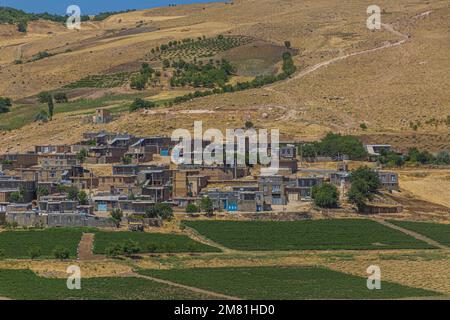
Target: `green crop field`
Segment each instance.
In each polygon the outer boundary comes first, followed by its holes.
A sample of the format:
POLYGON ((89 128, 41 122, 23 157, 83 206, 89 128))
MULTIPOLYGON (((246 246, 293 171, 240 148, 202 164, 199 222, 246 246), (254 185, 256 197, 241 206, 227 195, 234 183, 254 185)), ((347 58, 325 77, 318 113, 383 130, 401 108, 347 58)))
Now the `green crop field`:
POLYGON ((435 296, 440 294, 422 289, 413 288, 390 282, 382 281, 380 290, 368 290, 367 285, 367 279, 319 267, 241 267, 237 268, 207 268, 160 270, 141 270, 139 273, 156 277, 199 288, 246 299, 273 299, 277 300, 288 299, 386 299, 427 296, 435 296))
POLYGON ((206 299, 209 298, 194 292, 157 283, 152 281, 129 277, 81 278, 81 290, 68 290, 66 284, 67 278, 59 279, 39 277, 29 270, 10 270, 0 269, 0 296, 7 297, 13 299, 53 300, 94 299, 117 299, 144 300, 195 299, 206 299))
POLYGON ((171 46, 167 46, 167 49, 154 53, 150 54, 150 60, 155 61, 167 59, 170 60, 191 60, 195 58, 203 58, 212 57, 219 53, 250 43, 255 39, 245 36, 218 36, 214 38, 208 38, 192 39, 192 41, 186 42, 171 46))
POLYGON ((183 221, 186 226, 193 228, 206 237, 226 247, 239 250, 309 250, 362 249, 395 249, 418 248, 432 248, 431 246, 414 238, 370 220, 356 219, 338 219, 332 220, 289 221, 284 222, 272 221, 247 221, 243 222, 231 221, 183 221))
POLYGON ((71 258, 76 258, 77 252, 77 247, 80 241, 82 232, 81 229, 69 228, 64 228, 58 229, 54 228, 52 229, 38 230, 8 231, 0 232, 0 250, 3 251, 3 258, 12 258, 19 259, 30 258, 30 249, 37 246, 41 252, 41 256, 38 258, 54 258, 53 251, 57 245, 69 249, 71 258))
POLYGON ((389 220, 389 222, 396 225, 404 228, 418 233, 434 240, 440 243, 445 245, 450 246, 450 224, 442 224, 427 222, 400 221, 396 220, 389 220))
POLYGON ((116 244, 121 244, 128 240, 132 240, 138 243, 142 253, 143 252, 171 253, 192 252, 220 252, 218 248, 211 247, 195 241, 186 236, 182 235, 169 234, 153 233, 123 232, 111 232, 99 231, 95 232, 94 253, 104 254, 109 246, 116 244))
POLYGON ((126 84, 131 77, 135 73, 129 72, 120 72, 120 73, 100 75, 92 75, 67 85, 63 87, 66 88, 109 88, 120 87, 126 84))

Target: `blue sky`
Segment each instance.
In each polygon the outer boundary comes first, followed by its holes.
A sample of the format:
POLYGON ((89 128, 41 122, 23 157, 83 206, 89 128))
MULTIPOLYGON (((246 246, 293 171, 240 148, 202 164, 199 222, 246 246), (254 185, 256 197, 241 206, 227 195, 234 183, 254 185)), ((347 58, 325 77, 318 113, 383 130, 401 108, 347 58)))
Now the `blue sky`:
POLYGON ((83 14, 94 14, 107 11, 116 11, 130 9, 143 9, 155 7, 165 6, 169 4, 181 4, 205 2, 215 2, 210 0, 140 0, 0 0, 0 6, 6 6, 21 9, 27 12, 39 13, 46 12, 60 14, 65 14, 66 10, 69 5, 79 5, 83 14))

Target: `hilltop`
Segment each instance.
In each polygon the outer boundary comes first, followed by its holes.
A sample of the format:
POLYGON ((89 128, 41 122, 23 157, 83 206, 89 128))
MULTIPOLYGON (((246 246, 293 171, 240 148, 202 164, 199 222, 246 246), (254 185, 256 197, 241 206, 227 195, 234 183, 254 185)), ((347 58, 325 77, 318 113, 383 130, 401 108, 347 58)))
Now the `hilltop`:
POLYGON ((0 127, 14 130, 0 135, 3 150, 25 149, 36 143, 77 140, 83 132, 94 128, 83 119, 99 105, 116 110, 119 119, 101 128, 138 134, 171 133, 174 128, 191 128, 194 120, 203 120, 205 127, 212 126, 221 128, 240 127, 249 119, 258 127, 278 128, 286 139, 313 140, 331 131, 361 136, 365 141, 393 144, 399 148, 414 145, 434 151, 450 148, 449 122, 450 110, 448 93, 450 61, 449 35, 450 9, 446 0, 413 4, 407 1, 382 1, 378 4, 383 10, 383 30, 369 31, 365 25, 369 1, 350 1, 336 5, 337 1, 242 0, 231 3, 196 4, 122 13, 110 16, 102 21, 84 21, 81 31, 68 31, 62 24, 46 20, 29 21, 27 34, 19 33, 12 25, 0 25, 0 96, 11 97, 16 101, 10 113, 0 115, 0 127), (166 57, 158 57, 150 51, 162 45, 189 38, 215 39, 219 36, 247 40, 219 50, 209 47, 202 60, 227 58, 238 70, 230 83, 246 81, 258 75, 279 73, 281 69, 281 54, 287 50, 285 41, 289 41, 297 71, 290 78, 259 88, 204 97, 176 105, 164 104, 153 110, 128 113, 126 106, 137 96, 154 101, 166 101, 196 90, 188 87, 172 88, 169 84, 171 70, 162 73, 160 81, 143 91, 131 90, 127 74, 139 72, 142 62, 148 62, 158 70, 166 57), (46 107, 35 103, 35 96, 42 91, 64 89, 72 102, 82 98, 90 100, 60 106, 54 121, 44 124, 31 121, 39 109, 46 107), (119 83, 112 87, 81 87, 80 83, 112 81, 119 83), (35 59, 41 52, 47 52, 50 57, 35 59), (109 99, 110 95, 117 95, 118 99, 109 99))

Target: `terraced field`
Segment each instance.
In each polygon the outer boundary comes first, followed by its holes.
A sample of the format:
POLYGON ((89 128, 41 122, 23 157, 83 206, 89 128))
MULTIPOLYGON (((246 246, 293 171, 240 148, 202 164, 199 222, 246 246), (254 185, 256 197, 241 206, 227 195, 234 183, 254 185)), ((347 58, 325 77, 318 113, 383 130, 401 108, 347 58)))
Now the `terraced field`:
POLYGON ((369 290, 366 283, 367 279, 323 268, 313 267, 249 267, 229 268, 207 268, 160 270, 141 270, 139 273, 172 281, 179 283, 246 299, 272 299, 276 300, 291 299, 390 299, 412 297, 436 296, 440 294, 434 292, 405 286, 383 280, 381 290, 369 290))
POLYGON ((152 281, 129 277, 82 278, 81 285, 81 290, 68 290, 66 284, 66 278, 59 279, 39 277, 29 270, 5 270, 0 269, 0 296, 8 297, 12 299, 55 300, 78 300, 99 299, 151 300, 184 299, 196 300, 197 299, 206 299, 209 297, 194 292, 157 283, 152 281))
POLYGON ((442 224, 427 222, 400 221, 398 220, 389 220, 389 222, 393 224, 401 227, 418 233, 436 241, 442 244, 446 245, 450 247, 450 224, 442 224))
POLYGON ((151 61, 161 61, 166 59, 171 60, 179 60, 181 59, 190 61, 195 58, 203 58, 212 57, 217 54, 231 49, 237 47, 248 44, 254 41, 253 38, 246 36, 218 36, 213 38, 200 37, 197 39, 193 39, 188 42, 183 42, 180 44, 168 46, 168 48, 162 51, 151 53, 149 56, 151 61))
POLYGON ((185 225, 196 230, 202 235, 226 247, 238 250, 262 251, 281 250, 322 250, 355 249, 359 250, 366 249, 408 249, 431 248, 428 244, 391 229, 371 220, 353 219, 340 219, 334 220, 290 221, 285 222, 271 221, 264 222, 260 221, 239 222, 235 221, 183 221, 185 225))
POLYGON ((76 258, 77 254, 77 247, 80 240, 82 232, 81 229, 69 228, 65 229, 26 230, 22 231, 8 231, 0 232, 0 250, 3 250, 3 258, 26 259, 30 259, 30 250, 33 248, 39 248, 41 254, 39 258, 54 258, 53 251, 57 245, 58 246, 66 248, 69 250, 71 258, 76 258))
POLYGON ((217 249, 197 242, 184 235, 169 234, 149 233, 117 232, 108 232, 98 231, 95 232, 94 253, 100 254, 104 254, 107 248, 115 244, 121 244, 128 240, 134 241, 138 243, 142 252, 172 253, 187 252, 221 252, 217 249))
POLYGON ((131 77, 135 73, 129 72, 120 72, 120 73, 100 75, 92 75, 67 85, 63 88, 69 88, 73 89, 80 88, 111 88, 120 87, 126 84, 131 77))

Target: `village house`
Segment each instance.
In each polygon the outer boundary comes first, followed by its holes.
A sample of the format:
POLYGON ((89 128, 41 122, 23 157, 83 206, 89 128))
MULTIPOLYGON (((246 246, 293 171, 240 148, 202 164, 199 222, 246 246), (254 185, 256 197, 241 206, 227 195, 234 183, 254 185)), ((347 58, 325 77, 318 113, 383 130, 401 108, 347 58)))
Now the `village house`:
POLYGON ((37 145, 34 147, 36 155, 37 154, 58 154, 71 153, 73 148, 69 145, 37 145))
POLYGON ((300 201, 311 200, 312 194, 312 189, 318 185, 322 185, 324 181, 324 177, 296 177, 295 179, 291 179, 286 187, 286 193, 289 201, 300 201))
POLYGON ((133 190, 137 185, 137 177, 133 175, 113 175, 109 176, 99 176, 99 182, 98 191, 109 192, 113 194, 127 194, 134 193, 133 190))
POLYGON ((387 190, 398 190, 400 189, 399 185, 398 174, 394 172, 380 171, 378 173, 382 188, 386 189, 387 190))
POLYGON ((0 155, 0 159, 1 169, 4 170, 14 170, 20 168, 27 168, 38 164, 38 156, 34 153, 17 153, 15 154, 6 154, 0 155))
POLYGON ((36 191, 36 182, 29 180, 24 180, 14 176, 6 176, 2 175, 4 176, 0 176, 0 202, 10 202, 12 194, 17 193, 22 197, 22 202, 28 202, 32 201, 35 197, 36 191))
POLYGON ((42 196, 39 198, 38 205, 40 213, 73 213, 77 211, 78 201, 70 200, 67 197, 67 195, 51 195, 49 196, 42 196))
POLYGON ((258 181, 259 189, 264 195, 264 202, 273 205, 286 205, 287 202, 285 186, 286 188, 286 178, 280 175, 274 175, 272 176, 260 176, 258 181))
POLYGON ((295 159, 297 155, 297 150, 295 146, 289 144, 285 146, 281 146, 279 150, 280 150, 280 156, 281 158, 290 159, 295 159))
POLYGON ((93 164, 100 164, 119 163, 122 159, 125 154, 128 150, 128 147, 118 147, 100 146, 96 146, 89 149, 89 156, 85 160, 86 163, 93 164))
POLYGON ((104 108, 97 108, 93 117, 93 123, 98 124, 106 124, 112 121, 113 118, 108 109, 104 108))

